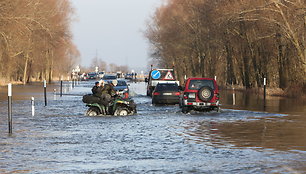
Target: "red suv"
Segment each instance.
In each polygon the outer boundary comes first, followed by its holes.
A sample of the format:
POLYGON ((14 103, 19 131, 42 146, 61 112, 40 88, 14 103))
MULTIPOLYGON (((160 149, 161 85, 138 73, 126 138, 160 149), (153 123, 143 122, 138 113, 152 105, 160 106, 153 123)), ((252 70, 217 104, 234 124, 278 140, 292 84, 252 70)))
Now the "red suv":
POLYGON ((218 86, 214 78, 189 78, 185 81, 185 85, 184 89, 183 94, 180 99, 180 106, 182 109, 182 113, 187 113, 191 110, 204 111, 208 111, 215 110, 219 112, 220 111, 219 94, 218 86))

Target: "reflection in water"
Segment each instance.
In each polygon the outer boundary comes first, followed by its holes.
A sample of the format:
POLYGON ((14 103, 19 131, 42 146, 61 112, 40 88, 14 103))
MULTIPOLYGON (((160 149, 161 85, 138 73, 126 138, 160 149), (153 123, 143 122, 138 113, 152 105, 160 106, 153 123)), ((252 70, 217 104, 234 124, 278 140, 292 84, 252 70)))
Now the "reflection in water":
MULTIPOLYGON (((29 85, 12 85, 13 100, 30 100, 32 96, 33 97, 43 97, 44 93, 43 83, 33 83, 29 85)), ((60 83, 50 83, 52 84, 47 84, 47 87, 48 97, 52 97, 51 99, 55 98, 54 97, 55 90, 58 95, 60 87, 59 84, 60 83)), ((0 86, 0 102, 6 101, 7 99, 7 86, 0 86)), ((71 89, 71 82, 64 82, 63 85, 63 93, 66 93, 70 91, 71 89)))
POLYGON ((264 103, 263 96, 256 94, 248 92, 235 91, 235 101, 236 105, 234 107, 233 102, 233 90, 222 90, 220 95, 221 97, 221 103, 225 108, 240 109, 244 110, 263 111, 276 113, 289 114, 305 115, 306 113, 306 100, 302 98, 294 98, 274 97, 270 97, 272 96, 267 97, 266 106, 267 107, 264 107, 264 103))
POLYGON ((263 112, 255 114, 250 111, 246 111, 242 113, 231 113, 230 110, 225 111, 227 115, 221 113, 223 120, 217 120, 221 117, 215 117, 211 122, 211 117, 203 118, 203 120, 198 122, 186 123, 185 127, 185 138, 200 143, 209 143, 213 146, 226 146, 243 147, 262 148, 280 150, 295 150, 306 151, 306 114, 305 99, 297 99, 277 97, 267 97, 266 108, 264 106, 263 97, 255 94, 244 92, 235 92, 235 97, 233 101, 233 90, 223 90, 221 93, 221 103, 224 108, 259 111, 263 111, 263 112), (270 115, 266 112, 274 113, 289 114, 285 116, 276 115, 270 115), (232 105, 234 101, 236 105, 232 105))
POLYGON ((293 122, 289 120, 285 119, 280 120, 276 119, 270 119, 263 118, 253 121, 220 122, 209 122, 205 121, 196 123, 197 122, 189 123, 188 125, 184 126, 185 130, 184 134, 188 140, 192 140, 198 143, 205 143, 209 142, 213 146, 225 146, 246 147, 259 148, 263 148, 279 150, 297 150, 306 151, 306 128, 304 124, 300 123, 293 122))

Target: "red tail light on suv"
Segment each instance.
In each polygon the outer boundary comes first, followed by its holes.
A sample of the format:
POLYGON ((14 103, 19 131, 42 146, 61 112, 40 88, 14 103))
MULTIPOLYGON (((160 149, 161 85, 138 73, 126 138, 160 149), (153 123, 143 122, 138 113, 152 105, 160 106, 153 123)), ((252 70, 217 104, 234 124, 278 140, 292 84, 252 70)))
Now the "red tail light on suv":
POLYGON ((219 92, 218 86, 214 78, 188 78, 185 83, 185 86, 182 97, 180 99, 180 105, 182 109, 182 112, 185 113, 189 112, 190 110, 205 111, 215 110, 220 111, 219 92))

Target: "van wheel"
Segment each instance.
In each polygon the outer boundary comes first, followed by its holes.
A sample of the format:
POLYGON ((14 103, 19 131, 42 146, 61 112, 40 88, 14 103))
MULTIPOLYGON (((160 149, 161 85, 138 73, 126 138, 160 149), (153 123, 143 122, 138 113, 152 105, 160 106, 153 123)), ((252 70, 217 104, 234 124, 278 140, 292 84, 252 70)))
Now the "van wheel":
POLYGON ((147 90, 147 96, 150 96, 151 98, 151 91, 149 90, 147 90))
POLYGON ((117 116, 125 116, 129 114, 130 112, 128 108, 124 107, 119 107, 115 110, 114 115, 117 116))
POLYGON ((155 100, 152 99, 152 104, 155 105, 156 104, 155 100))
POLYGON ((90 107, 87 111, 85 115, 88 116, 98 116, 100 113, 99 109, 95 107, 90 107))

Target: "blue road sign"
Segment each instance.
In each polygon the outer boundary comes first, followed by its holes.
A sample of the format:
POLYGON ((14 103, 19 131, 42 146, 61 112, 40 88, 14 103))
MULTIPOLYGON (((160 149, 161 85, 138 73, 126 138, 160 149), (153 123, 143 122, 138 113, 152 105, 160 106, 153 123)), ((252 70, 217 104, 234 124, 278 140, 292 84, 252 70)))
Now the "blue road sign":
POLYGON ((151 73, 151 77, 154 79, 159 79, 161 77, 161 73, 157 70, 153 70, 151 73))

